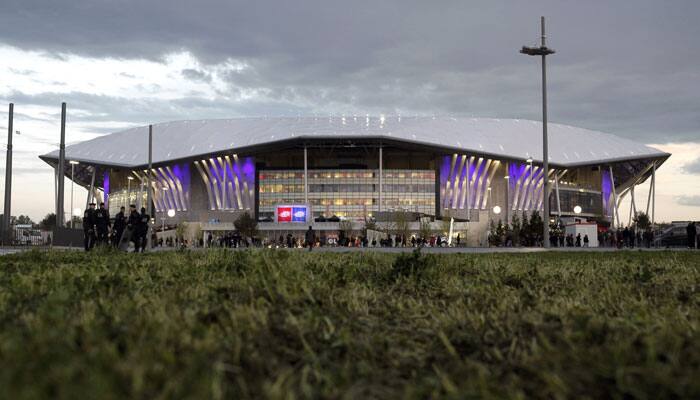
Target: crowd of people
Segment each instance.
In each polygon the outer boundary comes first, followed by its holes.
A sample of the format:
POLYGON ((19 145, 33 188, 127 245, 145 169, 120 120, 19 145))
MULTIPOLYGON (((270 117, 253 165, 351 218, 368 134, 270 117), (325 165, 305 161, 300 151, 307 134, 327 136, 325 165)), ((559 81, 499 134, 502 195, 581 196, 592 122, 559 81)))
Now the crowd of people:
POLYGON ((150 216, 143 207, 138 212, 135 205, 130 205, 128 217, 125 213, 125 207, 121 207, 119 212, 115 215, 113 223, 103 202, 96 210, 96 203, 90 203, 88 209, 84 211, 83 219, 84 251, 89 251, 96 246, 112 246, 126 251, 130 243, 134 243, 134 252, 143 252, 146 247, 150 216))

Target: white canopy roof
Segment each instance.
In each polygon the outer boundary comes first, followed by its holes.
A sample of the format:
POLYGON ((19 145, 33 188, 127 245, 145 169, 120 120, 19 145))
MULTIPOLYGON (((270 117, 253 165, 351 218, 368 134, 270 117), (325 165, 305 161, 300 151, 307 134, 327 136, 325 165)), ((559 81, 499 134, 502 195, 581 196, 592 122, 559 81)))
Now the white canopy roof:
MULTIPOLYGON (((285 118, 248 118, 178 121, 153 125, 153 163, 159 163, 227 151, 235 151, 285 140, 298 139, 386 139, 426 145, 448 151, 492 155, 510 159, 531 159, 542 162, 542 123, 537 121, 510 119, 432 117, 321 117, 285 118)), ((605 133, 558 124, 549 123, 548 127, 549 137, 549 161, 555 165, 572 166, 636 159, 667 157, 669 154, 636 142, 605 133)), ((148 126, 142 126, 110 134, 66 147, 66 159, 95 164, 134 167, 147 164, 148 126)), ((45 159, 57 159, 58 150, 41 157, 45 159)))

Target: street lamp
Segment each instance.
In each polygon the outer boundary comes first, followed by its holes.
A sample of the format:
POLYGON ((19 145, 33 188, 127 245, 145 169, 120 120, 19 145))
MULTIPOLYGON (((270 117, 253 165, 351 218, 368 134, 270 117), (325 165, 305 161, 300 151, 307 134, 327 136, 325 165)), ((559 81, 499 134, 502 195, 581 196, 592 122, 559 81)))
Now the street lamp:
MULTIPOLYGON (((542 69, 542 102, 543 124, 543 153, 544 201, 544 213, 545 221, 549 219, 549 177, 548 154, 547 119, 547 103, 546 80, 546 56, 556 52, 552 49, 548 48, 545 43, 546 39, 545 30, 545 19, 543 15, 541 18, 541 43, 540 47, 531 47, 523 46, 520 51, 523 54, 531 56, 540 56, 542 69)), ((549 224, 543 223, 543 243, 545 248, 549 248, 549 224)))
POLYGON ((574 208, 574 213, 576 214, 580 214, 582 211, 582 207, 578 205, 577 204, 574 208))
POLYGON ((501 207, 497 205, 493 207, 493 210, 492 208, 494 214, 499 215, 501 212, 501 207))
MULTIPOLYGON (((71 229, 74 229, 74 219, 72 213, 73 215, 74 210, 73 206, 74 194, 74 173, 75 165, 79 165, 79 162, 74 160, 70 160, 69 163, 71 166, 71 203, 70 207, 72 212, 71 213, 71 229)), ((64 215, 63 218, 65 217, 64 215)))

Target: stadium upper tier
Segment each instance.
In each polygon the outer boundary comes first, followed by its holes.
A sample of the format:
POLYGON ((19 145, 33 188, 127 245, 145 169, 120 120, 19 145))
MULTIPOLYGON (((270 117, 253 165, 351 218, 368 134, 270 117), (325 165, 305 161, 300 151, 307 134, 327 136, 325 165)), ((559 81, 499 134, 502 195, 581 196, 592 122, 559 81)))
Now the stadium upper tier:
MULTIPOLYGON (((542 161, 542 123, 536 121, 511 119, 434 117, 307 117, 245 118, 177 121, 153 125, 153 164, 226 152, 254 152, 257 147, 274 145, 279 142, 298 140, 336 139, 353 140, 375 140, 410 143, 438 151, 468 153, 518 160, 533 159, 536 163, 542 161)), ((549 138, 549 161, 554 165, 566 167, 650 158, 666 158, 669 154, 639 143, 609 134, 550 122, 548 126, 549 138)), ((66 147, 66 159, 107 166, 136 167, 147 165, 148 157, 148 125, 109 134, 66 147)), ((41 156, 46 161, 58 159, 58 150, 41 156)))

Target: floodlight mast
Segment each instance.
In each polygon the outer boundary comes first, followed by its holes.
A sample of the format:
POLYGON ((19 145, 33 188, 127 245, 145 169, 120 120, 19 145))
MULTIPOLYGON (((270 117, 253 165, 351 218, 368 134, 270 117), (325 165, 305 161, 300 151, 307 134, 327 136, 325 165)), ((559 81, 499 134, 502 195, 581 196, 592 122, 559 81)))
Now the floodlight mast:
POLYGON ((545 17, 541 16, 541 47, 533 47, 523 46, 519 53, 532 56, 541 56, 542 62, 542 91, 543 135, 543 163, 544 199, 543 204, 544 208, 543 213, 543 245, 546 249, 550 247, 549 238, 549 220, 550 216, 549 195, 550 190, 549 179, 548 150, 547 121, 547 100, 546 77, 546 56, 556 52, 552 49, 546 47, 545 22, 545 17))

